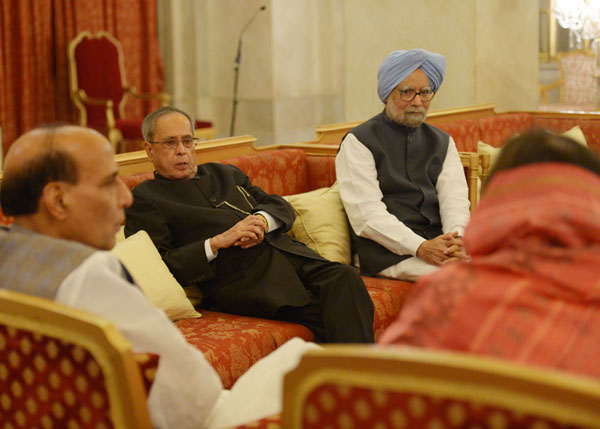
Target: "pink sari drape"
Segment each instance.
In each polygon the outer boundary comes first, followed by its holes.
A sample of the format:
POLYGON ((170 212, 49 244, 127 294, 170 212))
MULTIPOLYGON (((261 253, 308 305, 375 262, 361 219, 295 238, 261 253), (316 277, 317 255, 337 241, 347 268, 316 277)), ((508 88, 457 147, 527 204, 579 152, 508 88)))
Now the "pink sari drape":
POLYGON ((600 177, 586 170, 568 164, 534 164, 499 173, 490 184, 466 231, 464 239, 473 260, 468 263, 454 263, 421 280, 397 321, 382 335, 381 344, 406 344, 427 347, 451 349, 511 359, 532 364, 549 366, 600 377, 600 367, 597 363, 600 358, 600 177))

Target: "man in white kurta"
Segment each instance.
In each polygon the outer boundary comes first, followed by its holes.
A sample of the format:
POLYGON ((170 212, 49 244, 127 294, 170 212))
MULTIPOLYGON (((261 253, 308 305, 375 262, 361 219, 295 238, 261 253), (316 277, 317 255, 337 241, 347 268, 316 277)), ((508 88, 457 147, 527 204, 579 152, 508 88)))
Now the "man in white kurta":
POLYGON ((461 238, 469 218, 468 191, 462 165, 453 139, 441 130, 424 123, 430 102, 441 84, 445 71, 445 60, 443 56, 416 49, 408 51, 395 51, 387 57, 379 68, 378 81, 379 97, 385 105, 384 111, 350 131, 344 139, 336 159, 336 172, 341 196, 350 224, 355 261, 363 273, 414 281, 420 276, 433 271, 440 265, 454 259, 463 259, 467 257, 461 238))
POLYGON ((131 193, 119 178, 111 144, 94 130, 71 126, 33 130, 14 142, 7 155, 0 196, 5 214, 14 216, 14 226, 0 230, 0 287, 38 295, 75 308, 88 311, 111 320, 128 341, 134 351, 155 353, 160 356, 159 366, 147 401, 153 426, 161 428, 187 428, 220 427, 237 424, 280 411, 281 374, 295 364, 308 345, 295 342, 266 358, 257 369, 249 371, 245 378, 267 379, 264 394, 257 395, 251 410, 231 403, 240 393, 224 391, 219 377, 200 351, 190 345, 162 311, 150 304, 116 257, 106 251, 114 245, 116 233, 124 220, 124 208, 132 203, 131 193), (266 365, 277 372, 268 376, 259 368, 266 365))

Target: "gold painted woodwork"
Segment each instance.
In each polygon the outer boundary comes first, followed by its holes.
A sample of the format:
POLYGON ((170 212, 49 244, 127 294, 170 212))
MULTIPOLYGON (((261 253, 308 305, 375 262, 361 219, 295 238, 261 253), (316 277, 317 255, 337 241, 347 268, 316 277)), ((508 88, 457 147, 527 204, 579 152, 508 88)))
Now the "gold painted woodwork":
MULTIPOLYGON (((116 47, 118 54, 118 65, 120 73, 120 78, 123 91, 137 98, 146 100, 157 99, 161 102, 161 105, 167 105, 171 97, 167 94, 163 92, 155 94, 141 93, 134 87, 127 84, 124 62, 124 55, 120 42, 109 33, 103 30, 99 31, 94 34, 87 30, 79 33, 68 45, 70 96, 78 111, 79 115, 79 124, 83 126, 87 126, 87 111, 85 105, 105 105, 106 111, 106 136, 113 145, 116 153, 118 145, 122 142, 123 138, 122 134, 115 126, 115 119, 113 109, 113 101, 108 99, 96 98, 89 97, 83 90, 79 88, 77 73, 77 64, 75 58, 75 50, 78 44, 85 38, 94 38, 96 39, 105 38, 112 43, 116 47)), ((125 109, 126 97, 122 97, 117 107, 120 118, 126 118, 125 109)))
POLYGON ((38 297, 0 289, 0 324, 58 339, 64 342, 76 345, 90 352, 102 370, 109 402, 111 418, 116 428, 135 428, 142 429, 151 427, 150 419, 146 403, 146 394, 138 364, 135 362, 130 345, 110 321, 97 316, 38 297))
POLYGON ((518 364, 493 358, 440 350, 431 350, 407 347, 383 347, 359 345, 332 345, 320 350, 309 351, 302 358, 297 368, 288 373, 284 380, 282 427, 289 429, 301 428, 303 417, 306 412, 305 399, 317 387, 324 384, 332 384, 344 387, 354 387, 393 392, 411 392, 436 398, 454 398, 477 404, 491 405, 512 410, 516 413, 536 415, 549 418, 559 422, 567 422, 591 429, 600 428, 600 382, 590 378, 563 372, 518 364))

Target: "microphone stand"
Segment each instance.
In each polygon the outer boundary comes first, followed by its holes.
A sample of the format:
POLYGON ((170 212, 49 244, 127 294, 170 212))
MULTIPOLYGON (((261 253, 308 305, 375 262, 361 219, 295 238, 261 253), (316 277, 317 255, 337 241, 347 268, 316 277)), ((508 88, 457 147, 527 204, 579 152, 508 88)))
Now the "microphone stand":
POLYGON ((230 136, 234 135, 235 122, 237 106, 238 102, 238 84, 239 72, 241 61, 242 39, 244 33, 250 24, 258 14, 260 12, 266 9, 265 4, 257 10, 247 22, 240 33, 238 41, 237 50, 237 54, 234 63, 234 78, 233 97, 232 114, 230 126, 230 136))

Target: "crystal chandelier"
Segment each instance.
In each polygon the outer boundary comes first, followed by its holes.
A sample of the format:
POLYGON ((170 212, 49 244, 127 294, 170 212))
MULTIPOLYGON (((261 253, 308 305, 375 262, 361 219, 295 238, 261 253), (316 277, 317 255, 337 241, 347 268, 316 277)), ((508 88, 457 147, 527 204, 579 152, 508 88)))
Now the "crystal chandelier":
POLYGON ((600 0, 556 0, 554 11, 559 24, 563 27, 571 30, 576 35, 579 40, 584 39, 595 39, 600 37, 600 0))

